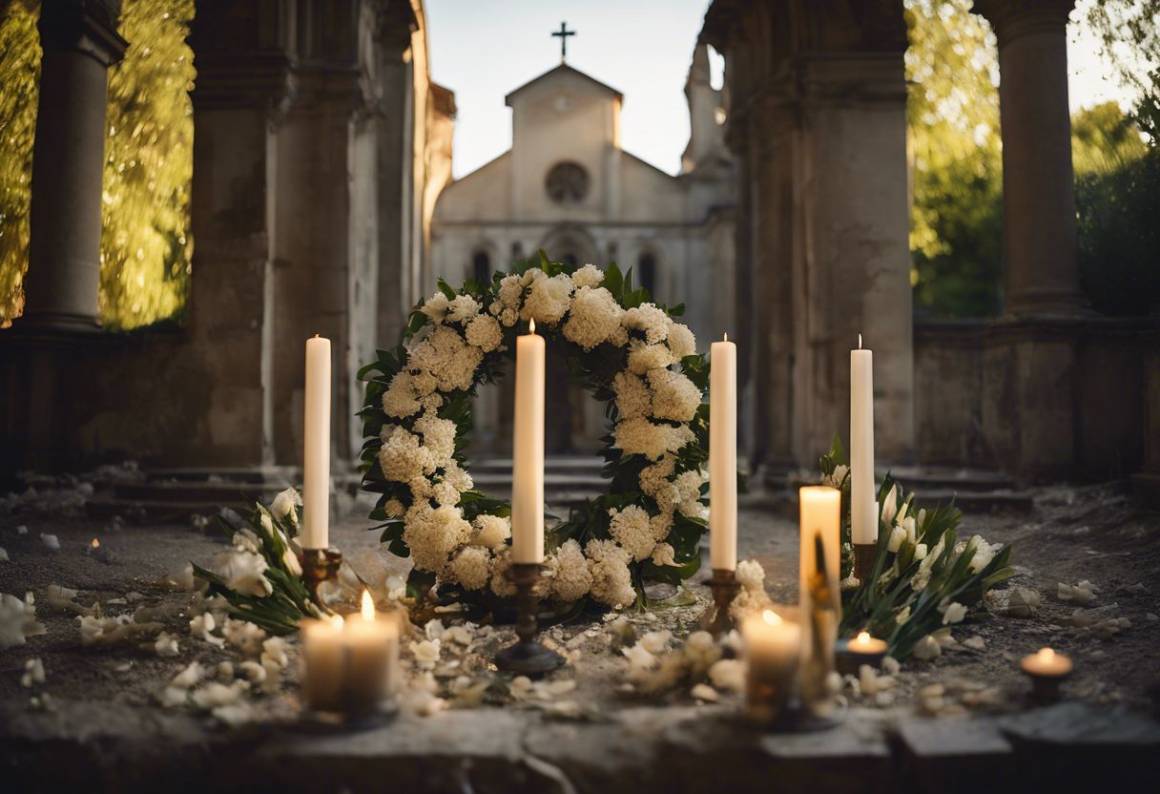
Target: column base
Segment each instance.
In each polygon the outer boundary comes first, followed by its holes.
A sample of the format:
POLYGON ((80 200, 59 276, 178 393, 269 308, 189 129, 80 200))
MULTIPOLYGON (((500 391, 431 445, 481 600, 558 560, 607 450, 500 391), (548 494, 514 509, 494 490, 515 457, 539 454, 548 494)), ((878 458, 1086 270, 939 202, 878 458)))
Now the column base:
POLYGON ((92 334, 101 332, 102 328, 96 317, 88 315, 65 312, 40 311, 26 312, 13 325, 28 333, 44 332, 57 333, 82 334, 92 334))

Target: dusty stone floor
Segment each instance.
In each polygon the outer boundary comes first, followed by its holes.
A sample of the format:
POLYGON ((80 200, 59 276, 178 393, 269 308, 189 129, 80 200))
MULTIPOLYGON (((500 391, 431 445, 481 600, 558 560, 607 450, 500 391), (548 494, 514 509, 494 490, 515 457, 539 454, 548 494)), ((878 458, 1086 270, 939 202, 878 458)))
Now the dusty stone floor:
MULTIPOLYGON (((486 668, 487 657, 512 637, 504 628, 472 647, 475 659, 445 657, 435 670, 452 709, 430 717, 403 710, 391 723, 366 731, 319 734, 299 723, 295 663, 276 692, 253 699, 253 718, 234 728, 187 708, 163 708, 159 698, 174 675, 195 659, 210 668, 239 656, 189 636, 190 595, 169 584, 189 560, 207 563, 224 540, 187 525, 121 524, 26 511, 0 516, 0 544, 10 559, 0 563, 0 593, 35 593, 46 633, 0 653, 0 768, 22 790, 53 790, 82 781, 88 790, 153 790, 160 773, 178 790, 286 787, 313 790, 362 790, 392 779, 408 790, 620 790, 632 787, 698 790, 725 782, 740 790, 767 790, 769 775, 823 790, 922 790, 963 788, 969 780, 1002 788, 1076 781, 1085 774, 1153 775, 1160 763, 1160 564, 1160 515, 1138 511, 1115 486, 1041 488, 1032 515, 967 515, 959 535, 1015 544, 1016 586, 1034 588, 1044 596, 1037 614, 1023 619, 982 611, 954 629, 957 642, 932 661, 907 660, 887 694, 874 697, 845 690, 836 729, 812 734, 769 735, 738 722, 739 697, 723 692, 718 703, 699 703, 684 685, 654 697, 624 691, 626 662, 605 621, 557 626, 546 633, 573 661, 552 679, 558 686, 513 698, 511 679, 486 668), (146 609, 181 641, 178 656, 161 659, 150 646, 82 647, 75 614, 45 602, 50 584, 75 588, 81 605, 101 601, 107 615, 146 609), (1045 644, 1066 652, 1077 662, 1064 703, 1045 710, 1029 705, 1017 659, 1045 644), (1058 600, 1057 586, 1084 580, 1099 587, 1094 607, 1130 623, 1114 633, 1071 625, 1075 605, 1058 600), (944 684, 950 709, 936 717, 919 708, 921 691, 932 684, 944 684), (482 685, 472 698, 448 695, 448 682, 465 673, 482 685), (27 687, 21 681, 28 659, 42 660, 46 682, 27 687), (105 559, 87 552, 91 539, 99 538, 105 559), (49 549, 41 534, 56 535, 60 550, 49 549), (973 700, 963 694, 982 690, 990 696, 973 700)), ((776 602, 796 600, 797 534, 792 519, 748 508, 742 514, 741 557, 755 557, 765 567, 767 588, 776 602)), ((357 513, 334 527, 332 538, 358 564, 403 571, 406 565, 381 551, 357 513)), ((637 633, 667 628, 680 638, 693 628, 703 604, 629 614, 637 633)))

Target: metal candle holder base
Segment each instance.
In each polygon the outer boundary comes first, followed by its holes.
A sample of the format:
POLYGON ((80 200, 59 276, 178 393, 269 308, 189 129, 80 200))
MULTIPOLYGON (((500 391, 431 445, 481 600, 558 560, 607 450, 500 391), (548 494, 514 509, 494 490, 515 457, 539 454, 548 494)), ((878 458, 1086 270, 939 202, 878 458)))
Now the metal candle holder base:
POLYGON ((873 574, 875 560, 877 549, 877 543, 871 543, 869 544, 853 544, 854 558, 854 576, 858 579, 861 584, 865 584, 873 574))
POLYGON ((713 569, 712 575, 708 582, 712 595, 714 603, 707 608, 701 619, 702 628, 710 633, 715 637, 719 637, 735 628, 735 623, 730 612, 730 606, 740 590, 740 583, 737 581, 735 571, 726 569, 713 569))
POLYGON ((540 644, 535 638, 538 632, 538 598, 533 591, 544 567, 537 563, 515 563, 510 566, 508 576, 517 589, 517 605, 518 613, 516 625, 517 642, 497 653, 495 663, 500 670, 531 676, 539 676, 551 672, 564 664, 564 658, 540 644))
POLYGON ((342 560, 342 555, 339 550, 331 548, 325 549, 304 549, 302 553, 301 564, 303 572, 303 577, 313 601, 318 605, 322 605, 319 588, 323 582, 336 579, 342 560))

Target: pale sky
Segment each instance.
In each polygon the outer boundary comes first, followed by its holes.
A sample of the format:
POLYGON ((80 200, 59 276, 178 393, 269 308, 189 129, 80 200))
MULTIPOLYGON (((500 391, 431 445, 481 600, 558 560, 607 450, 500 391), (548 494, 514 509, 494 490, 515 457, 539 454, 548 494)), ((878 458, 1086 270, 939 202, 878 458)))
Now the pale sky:
MULTIPOLYGON (((454 91, 458 108, 454 144, 453 173, 458 179, 509 149, 511 141, 510 110, 503 104, 506 93, 559 64, 559 40, 548 35, 564 21, 579 34, 568 38, 568 63, 625 94, 621 128, 623 148, 670 173, 676 173, 689 131, 683 87, 708 0, 426 0, 432 79, 454 91)), ((1073 110, 1110 99, 1126 104, 1128 96, 1111 81, 1110 70, 1098 56, 1098 41, 1073 22, 1069 29, 1070 95, 1073 110)), ((1078 18, 1091 0, 1081 0, 1073 18, 1078 18)))

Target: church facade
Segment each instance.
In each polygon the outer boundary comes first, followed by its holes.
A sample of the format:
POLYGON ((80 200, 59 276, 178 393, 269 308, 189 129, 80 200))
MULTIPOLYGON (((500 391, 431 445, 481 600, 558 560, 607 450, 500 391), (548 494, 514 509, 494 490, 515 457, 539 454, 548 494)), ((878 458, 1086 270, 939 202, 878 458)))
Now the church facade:
MULTIPOLYGON (((711 86, 706 47, 698 47, 686 83, 691 132, 679 175, 670 175, 621 148, 620 113, 625 98, 619 91, 564 63, 507 94, 506 103, 512 110, 512 149, 443 189, 435 208, 430 251, 430 277, 458 285, 468 278, 485 279, 542 249, 554 260, 605 265, 615 261, 623 270, 632 269, 634 283, 646 286, 660 304, 686 303, 686 319, 703 346, 733 326, 733 166, 721 136, 722 93, 711 86)), ((549 429, 549 449, 557 452, 593 449, 604 430, 601 407, 575 393, 568 399, 569 411, 558 393, 567 386, 553 384, 556 427, 549 429)), ((497 395, 481 394, 481 443, 501 451, 507 438, 504 401, 497 395)))

